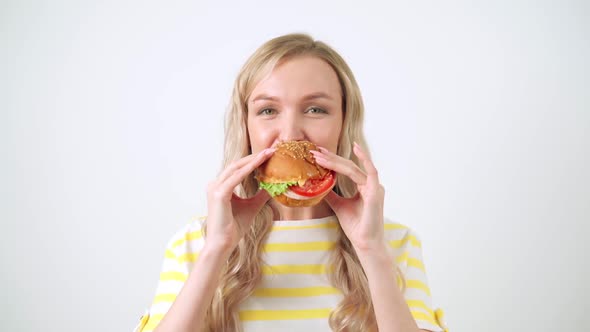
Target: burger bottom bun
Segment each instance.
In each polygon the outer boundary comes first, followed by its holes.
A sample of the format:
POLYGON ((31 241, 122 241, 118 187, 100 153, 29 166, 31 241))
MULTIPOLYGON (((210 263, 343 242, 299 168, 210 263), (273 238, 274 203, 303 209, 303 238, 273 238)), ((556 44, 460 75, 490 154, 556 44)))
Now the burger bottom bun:
POLYGON ((272 197, 277 201, 283 205, 289 207, 308 207, 313 206, 319 203, 331 190, 327 190, 326 192, 311 199, 301 200, 295 199, 288 197, 283 194, 272 197))

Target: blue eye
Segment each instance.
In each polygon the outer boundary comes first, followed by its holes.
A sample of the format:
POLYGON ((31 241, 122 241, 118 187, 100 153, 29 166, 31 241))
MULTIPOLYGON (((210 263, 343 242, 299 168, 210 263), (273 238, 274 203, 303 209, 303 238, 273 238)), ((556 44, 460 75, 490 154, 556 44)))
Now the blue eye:
POLYGON ((320 108, 316 107, 310 107, 306 112, 306 113, 317 114, 325 114, 328 112, 320 108))
POLYGON ((275 113, 275 110, 270 108, 266 108, 261 110, 256 114, 261 115, 271 115, 275 113))

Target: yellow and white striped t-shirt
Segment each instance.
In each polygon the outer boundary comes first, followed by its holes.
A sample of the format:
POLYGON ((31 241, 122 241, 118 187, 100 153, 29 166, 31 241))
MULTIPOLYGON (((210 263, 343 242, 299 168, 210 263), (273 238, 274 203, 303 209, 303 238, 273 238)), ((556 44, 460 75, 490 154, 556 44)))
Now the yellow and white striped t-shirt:
MULTIPOLYGON (((289 331, 330 331, 328 320, 330 312, 340 300, 343 295, 329 283, 327 276, 329 254, 337 239, 337 217, 327 217, 318 219, 287 221, 275 221, 267 242, 264 246, 264 255, 263 280, 253 294, 241 304, 239 313, 243 326, 244 332, 289 331)), ((441 310, 433 310, 431 298, 421 252, 421 244, 416 234, 405 226, 385 220, 385 236, 398 265, 406 279, 406 289, 404 295, 414 318, 421 329, 433 331, 445 331, 441 310)), ((168 243, 156 295, 150 308, 142 317, 136 331, 146 332, 153 331, 172 304, 187 278, 204 244, 204 239, 201 233, 201 222, 196 221, 182 228, 168 243)))

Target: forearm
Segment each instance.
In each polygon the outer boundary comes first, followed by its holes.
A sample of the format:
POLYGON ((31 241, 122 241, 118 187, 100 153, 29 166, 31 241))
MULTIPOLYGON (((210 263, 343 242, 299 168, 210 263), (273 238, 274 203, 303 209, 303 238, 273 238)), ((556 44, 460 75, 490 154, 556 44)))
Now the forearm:
POLYGON ((397 284, 396 271, 393 258, 389 254, 384 243, 383 245, 373 249, 356 250, 359 259, 368 279, 369 287, 374 308, 377 322, 380 332, 415 332, 419 331, 415 321, 410 312, 403 295, 397 284))
POLYGON ((176 332, 189 331, 200 331, 215 291, 218 285, 222 269, 227 258, 227 254, 220 250, 210 249, 206 247, 201 252, 198 260, 183 287, 176 298, 173 304, 158 326, 155 331, 160 332, 172 331, 176 332))

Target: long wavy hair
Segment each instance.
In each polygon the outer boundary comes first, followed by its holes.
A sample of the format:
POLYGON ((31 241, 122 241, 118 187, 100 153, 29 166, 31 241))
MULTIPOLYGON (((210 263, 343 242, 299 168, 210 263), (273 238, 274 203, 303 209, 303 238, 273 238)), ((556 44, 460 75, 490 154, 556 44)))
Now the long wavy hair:
MULTIPOLYGON (((270 40, 257 49, 243 66, 236 79, 226 117, 223 169, 231 163, 251 153, 247 124, 247 101, 256 84, 282 62, 297 56, 314 56, 327 62, 336 73, 341 87, 342 97, 343 123, 338 145, 337 154, 354 162, 362 168, 357 157, 352 152, 352 145, 355 141, 366 151, 368 151, 363 132, 363 120, 364 108, 360 91, 352 72, 342 57, 328 45, 305 34, 288 34, 270 40)), ((262 278, 262 248, 270 232, 273 222, 273 210, 268 202, 256 216, 253 223, 230 256, 228 260, 206 316, 205 331, 242 331, 238 310, 240 303, 252 294, 262 278)), ((329 276, 331 284, 342 292, 343 298, 330 314, 329 323, 333 331, 377 331, 377 326, 367 278, 351 243, 339 226, 339 236, 329 262, 333 269, 329 276)), ((334 191, 344 197, 353 197, 357 192, 356 186, 349 178, 338 175, 334 191)), ((234 190, 239 197, 252 197, 257 191, 259 186, 252 173, 234 190)))

